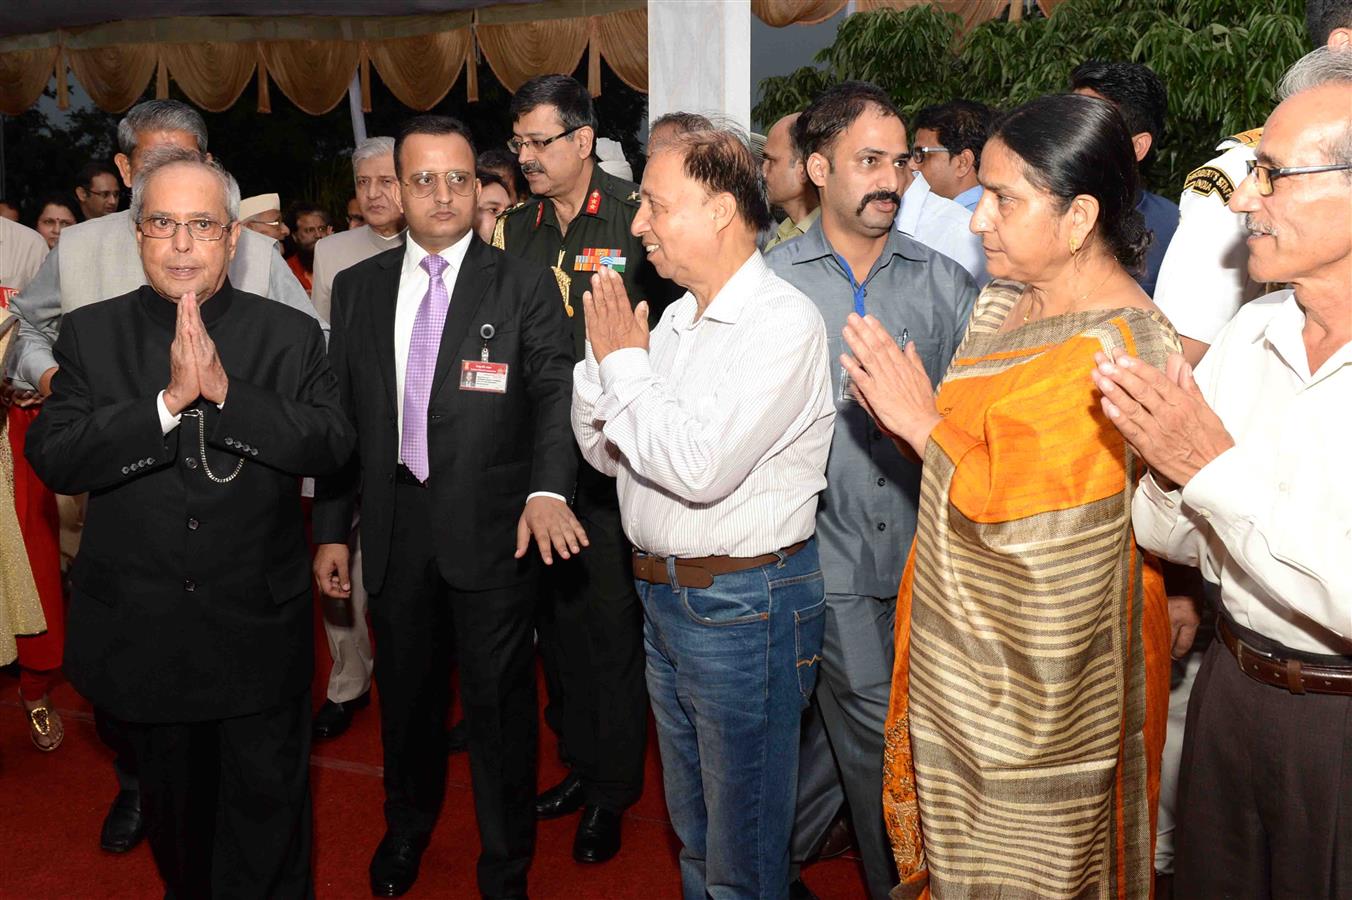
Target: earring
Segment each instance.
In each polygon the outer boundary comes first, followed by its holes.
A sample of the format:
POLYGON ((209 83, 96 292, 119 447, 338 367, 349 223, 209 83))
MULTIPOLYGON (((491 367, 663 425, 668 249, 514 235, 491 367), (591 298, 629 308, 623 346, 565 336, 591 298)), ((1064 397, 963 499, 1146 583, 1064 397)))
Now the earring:
POLYGON ((1078 250, 1080 245, 1079 241, 1076 237, 1072 236, 1069 241, 1070 252, 1074 255, 1078 250))

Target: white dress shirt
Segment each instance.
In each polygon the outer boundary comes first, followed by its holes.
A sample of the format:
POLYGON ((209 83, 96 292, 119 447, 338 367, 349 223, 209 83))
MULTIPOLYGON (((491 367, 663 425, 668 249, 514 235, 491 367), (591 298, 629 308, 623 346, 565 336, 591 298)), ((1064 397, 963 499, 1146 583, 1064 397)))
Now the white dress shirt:
MULTIPOLYGON (((409 235, 406 241, 397 297, 394 324, 394 351, 398 434, 402 436, 404 411, 405 378, 412 333, 417 313, 430 285, 430 275, 421 265, 422 260, 431 254, 423 248, 409 235)), ((447 263, 441 275, 449 298, 453 296, 455 285, 473 234, 472 229, 458 241, 438 253, 447 263)))
POLYGON ((901 203, 895 218, 895 226, 897 230, 957 262, 971 274, 978 287, 983 287, 989 279, 986 267, 986 259, 980 236, 970 231, 971 211, 954 201, 934 193, 921 173, 915 173, 912 182, 901 196, 901 203))
POLYGON ((697 300, 689 292, 667 309, 650 337, 650 349, 627 348, 610 353, 599 367, 588 342, 585 359, 574 369, 573 428, 585 459, 603 473, 617 476, 623 526, 629 539, 638 549, 660 556, 695 557, 711 555, 758 556, 796 543, 813 535, 818 494, 826 487, 825 470, 834 420, 823 318, 808 298, 769 270, 759 252, 754 252, 696 319, 697 300))
POLYGON ((1195 374, 1199 387, 1237 444, 1203 467, 1181 491, 1165 492, 1147 475, 1133 501, 1133 522, 1140 545, 1178 563, 1200 567, 1204 577, 1220 586, 1222 602, 1236 622, 1292 649, 1322 654, 1352 654, 1352 483, 1346 457, 1352 446, 1352 344, 1345 345, 1312 374, 1301 335, 1306 317, 1289 289, 1247 303, 1214 341, 1195 374))

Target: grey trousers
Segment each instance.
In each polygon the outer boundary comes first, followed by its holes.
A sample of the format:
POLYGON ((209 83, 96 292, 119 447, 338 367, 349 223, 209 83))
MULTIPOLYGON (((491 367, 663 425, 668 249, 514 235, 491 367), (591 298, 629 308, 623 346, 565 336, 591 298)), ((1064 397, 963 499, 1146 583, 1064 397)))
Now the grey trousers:
POLYGON ((882 813, 882 760, 885 722, 888 710, 894 654, 895 597, 879 598, 857 595, 828 593, 821 667, 810 713, 805 715, 801 742, 797 807, 791 854, 796 866, 818 853, 829 827, 847 799, 871 897, 885 898, 898 881, 882 813))
POLYGON ((339 703, 355 700, 370 689, 373 669, 372 647, 367 621, 368 594, 364 588, 359 526, 355 523, 349 538, 350 557, 351 597, 343 600, 321 598, 324 628, 333 664, 330 672, 326 695, 328 700, 339 703))

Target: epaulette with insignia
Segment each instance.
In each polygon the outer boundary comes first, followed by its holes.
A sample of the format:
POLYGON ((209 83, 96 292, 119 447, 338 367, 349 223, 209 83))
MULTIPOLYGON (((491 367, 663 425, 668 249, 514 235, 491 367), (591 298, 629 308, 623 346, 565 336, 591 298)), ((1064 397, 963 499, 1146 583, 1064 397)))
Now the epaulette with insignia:
POLYGON ((497 218, 490 246, 500 249, 505 249, 505 229, 508 218, 520 210, 524 209, 527 205, 526 201, 521 201, 516 204, 503 210, 497 218))
POLYGON ((1233 183, 1228 175, 1222 170, 1213 166, 1207 165, 1193 170, 1187 177, 1184 187, 1185 192, 1190 192, 1201 196, 1218 195, 1224 203, 1228 203, 1234 189, 1233 183))
POLYGON ((630 202, 641 203, 641 197, 639 191, 633 191, 628 195, 627 200, 630 202))

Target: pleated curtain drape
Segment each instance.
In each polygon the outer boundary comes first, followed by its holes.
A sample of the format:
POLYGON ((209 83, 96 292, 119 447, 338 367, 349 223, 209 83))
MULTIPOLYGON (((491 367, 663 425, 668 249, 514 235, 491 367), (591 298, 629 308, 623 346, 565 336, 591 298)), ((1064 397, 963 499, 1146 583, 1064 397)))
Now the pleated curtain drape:
MULTIPOLYGON (((350 18, 301 16, 151 19, 0 39, 0 113, 16 116, 36 103, 55 72, 59 106, 67 106, 67 69, 101 109, 121 113, 138 100, 155 77, 157 96, 168 96, 171 79, 196 106, 218 112, 232 107, 256 78, 258 110, 270 111, 270 87, 276 87, 300 109, 323 115, 342 101, 355 73, 360 73, 364 106, 369 109, 369 66, 403 104, 422 111, 438 104, 465 72, 468 99, 478 99, 477 64, 480 56, 511 92, 536 74, 573 72, 586 53, 588 86, 593 95, 600 95, 602 58, 626 85, 647 91, 647 0, 545 0, 541 3, 500 5, 436 15, 350 18)), ((846 0, 751 0, 753 14, 772 27, 820 23, 846 8, 846 0)), ((929 1, 962 17, 965 30, 1003 13, 1010 0, 855 0, 855 11, 906 7, 929 1)), ((1047 14, 1063 0, 1037 0, 1047 14)))

